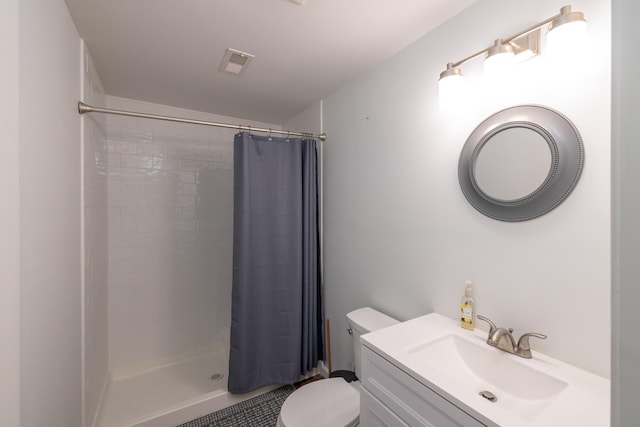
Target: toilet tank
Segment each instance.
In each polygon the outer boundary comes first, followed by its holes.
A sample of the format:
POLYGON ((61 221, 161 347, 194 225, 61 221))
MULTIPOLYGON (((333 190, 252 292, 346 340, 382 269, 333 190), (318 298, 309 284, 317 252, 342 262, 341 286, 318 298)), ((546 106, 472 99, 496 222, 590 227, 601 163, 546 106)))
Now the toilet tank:
POLYGON ((369 307, 364 307, 350 312, 346 315, 349 327, 352 332, 351 336, 354 360, 354 369, 357 377, 360 378, 361 352, 360 336, 364 334, 384 328, 399 323, 398 320, 384 314, 369 307))

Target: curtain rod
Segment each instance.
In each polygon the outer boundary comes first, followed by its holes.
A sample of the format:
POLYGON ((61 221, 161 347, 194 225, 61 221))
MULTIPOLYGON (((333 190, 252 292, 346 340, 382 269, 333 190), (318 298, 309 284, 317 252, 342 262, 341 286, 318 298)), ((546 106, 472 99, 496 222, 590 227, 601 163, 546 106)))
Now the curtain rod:
POLYGON ((325 142, 326 137, 325 133, 315 135, 311 133, 286 131, 264 128, 254 127, 247 125, 236 125, 207 121, 187 119, 183 118, 151 114, 112 109, 96 107, 87 104, 80 101, 78 107, 79 114, 82 114, 94 112, 110 114, 126 116, 152 119, 169 121, 201 125, 243 130, 251 132, 263 132, 271 134, 278 134, 290 136, 313 137, 325 142))

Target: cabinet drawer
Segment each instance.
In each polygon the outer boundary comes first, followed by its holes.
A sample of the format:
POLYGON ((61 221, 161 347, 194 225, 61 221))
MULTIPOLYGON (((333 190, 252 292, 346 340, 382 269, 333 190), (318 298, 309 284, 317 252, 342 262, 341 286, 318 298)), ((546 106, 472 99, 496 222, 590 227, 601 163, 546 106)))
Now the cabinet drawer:
POLYGON ((408 425, 364 388, 361 388, 361 398, 360 425, 364 427, 410 427, 408 425))
MULTIPOLYGON (((479 427, 485 425, 457 407, 392 364, 363 345, 362 352, 362 386, 367 391, 409 426, 452 427, 479 427)), ((361 406, 363 409, 366 402, 362 400, 361 406)))

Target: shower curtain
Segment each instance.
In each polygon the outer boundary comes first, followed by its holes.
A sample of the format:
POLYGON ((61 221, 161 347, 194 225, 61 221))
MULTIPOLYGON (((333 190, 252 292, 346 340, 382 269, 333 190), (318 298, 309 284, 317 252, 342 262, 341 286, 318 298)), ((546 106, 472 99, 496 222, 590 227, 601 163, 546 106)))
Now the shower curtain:
POLYGON ((323 317, 320 273, 316 141, 311 139, 261 137, 243 132, 236 135, 234 142, 234 230, 231 341, 228 388, 231 393, 245 393, 265 385, 294 383, 303 374, 314 368, 324 355, 323 317))

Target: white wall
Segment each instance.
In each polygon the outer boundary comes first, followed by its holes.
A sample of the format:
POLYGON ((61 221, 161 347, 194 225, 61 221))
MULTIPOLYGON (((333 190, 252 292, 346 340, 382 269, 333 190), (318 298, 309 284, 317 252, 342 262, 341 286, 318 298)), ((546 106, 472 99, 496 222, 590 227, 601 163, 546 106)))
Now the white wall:
POLYGON ((572 3, 575 10, 583 11, 589 23, 590 54, 573 63, 560 65, 542 57, 519 66, 513 82, 502 89, 483 86, 481 60, 464 67, 472 94, 467 106, 452 114, 438 110, 438 77, 447 62, 458 60, 491 44, 495 38, 505 37, 557 13, 564 3, 551 0, 540 1, 484 0, 461 13, 373 71, 342 88, 324 101, 324 129, 329 137, 324 147, 325 282, 328 314, 334 326, 332 330, 334 367, 347 368, 351 360, 344 313, 366 304, 404 320, 433 310, 456 319, 465 279, 474 280, 478 311, 502 326, 515 328, 516 334, 533 331, 548 334, 548 340, 533 342, 534 349, 600 374, 609 376, 610 302, 610 1, 582 0, 572 3), (457 180, 458 155, 468 135, 484 118, 504 107, 526 103, 542 104, 561 111, 573 121, 582 134, 586 153, 585 169, 577 188, 563 204, 543 217, 521 223, 505 223, 480 215, 464 198, 457 180))
POLYGON ((19 0, 0 1, 0 57, 3 65, 0 70, 0 128, 3 132, 0 147, 0 194, 2 194, 2 208, 0 212, 0 281, 0 335, 2 339, 2 352, 0 369, 0 426, 16 426, 20 425, 20 303, 19 297, 20 289, 19 226, 20 228, 19 207, 19 155, 20 133, 19 110, 19 0))
MULTIPOLYGON (((228 347, 231 301, 233 186, 233 137, 236 130, 117 116, 108 116, 108 157, 109 305, 109 347, 111 369, 129 367, 209 346, 228 347)), ((235 124, 240 124, 238 119, 108 96, 107 107, 133 111, 235 124)), ((278 129, 277 125, 252 122, 241 122, 247 125, 278 129)))
MULTIPOLYGON (((84 421, 87 426, 92 425, 97 413, 99 402, 107 383, 108 375, 108 269, 108 244, 107 240, 108 226, 107 154, 106 116, 102 114, 84 114, 82 118, 83 198, 83 252, 84 256, 83 289, 83 347, 84 421)), ((82 100, 89 105, 105 107, 106 102, 104 91, 90 55, 83 42, 82 47, 82 100)))
POLYGON ((19 2, 19 22, 20 170, 20 353, 21 357, 20 376, 21 426, 43 425, 61 427, 82 425, 81 334, 81 174, 80 120, 76 105, 80 95, 80 39, 63 0, 24 0, 19 2))
POLYGON ((292 131, 305 132, 316 134, 320 134, 322 131, 322 101, 316 103, 283 124, 283 129, 292 131))
POLYGON ((640 4, 634 0, 613 0, 613 102, 612 106, 613 128, 613 194, 612 207, 613 213, 612 244, 613 294, 613 339, 612 398, 613 426, 620 427, 635 425, 640 417, 640 409, 637 398, 640 392, 640 371, 637 363, 640 357, 640 344, 636 338, 640 322, 636 306, 640 296, 640 267, 638 263, 638 250, 640 238, 637 222, 640 215, 638 196, 640 189, 640 177, 637 166, 640 156, 637 136, 640 131, 636 105, 640 95, 640 87, 637 76, 640 71, 640 62, 636 42, 640 37, 640 30, 636 22, 640 12, 640 4))

